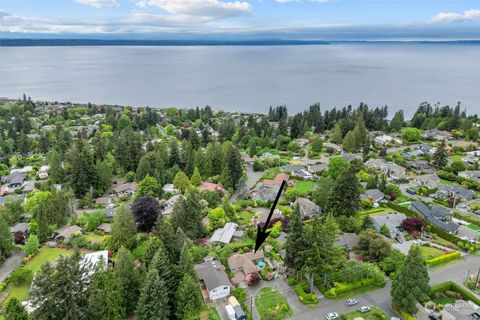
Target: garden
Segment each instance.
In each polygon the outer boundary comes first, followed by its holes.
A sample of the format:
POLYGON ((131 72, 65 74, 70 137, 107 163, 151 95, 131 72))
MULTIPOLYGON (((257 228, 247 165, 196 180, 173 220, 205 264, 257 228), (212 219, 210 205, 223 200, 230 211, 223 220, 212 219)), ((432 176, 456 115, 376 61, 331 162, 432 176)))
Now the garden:
POLYGON ((373 307, 369 312, 365 313, 363 313, 359 310, 345 314, 341 315, 340 319, 343 320, 352 320, 356 319, 373 320, 383 320, 388 319, 388 315, 382 310, 376 307, 373 307))
POLYGON ((435 308, 437 311, 442 309, 445 304, 453 303, 457 300, 471 301, 480 306, 480 299, 470 292, 461 286, 451 281, 448 281, 443 283, 436 285, 432 287, 431 292, 430 298, 435 304, 435 308))
POLYGON ((277 291, 269 287, 265 287, 260 290, 255 298, 255 304, 256 308, 261 320, 279 320, 284 319, 292 315, 292 310, 288 304, 285 298, 277 291))

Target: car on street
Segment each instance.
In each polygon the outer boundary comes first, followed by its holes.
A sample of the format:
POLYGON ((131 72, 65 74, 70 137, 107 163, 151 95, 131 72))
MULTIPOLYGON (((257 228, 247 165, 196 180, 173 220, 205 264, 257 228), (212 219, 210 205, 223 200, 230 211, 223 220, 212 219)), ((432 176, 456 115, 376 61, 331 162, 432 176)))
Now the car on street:
POLYGON ((416 240, 413 240, 413 243, 418 245, 421 244, 422 244, 422 240, 418 239, 414 239, 416 240))
POLYGON ((346 305, 351 306, 358 304, 359 301, 357 299, 351 298, 349 299, 348 299, 344 302, 346 302, 346 305))
POLYGON ((359 308, 360 312, 365 313, 370 311, 372 309, 368 306, 363 306, 359 308))
POLYGON ((334 312, 330 312, 332 313, 328 313, 326 316, 326 320, 331 320, 339 318, 339 317, 338 313, 334 312))
POLYGON ((412 195, 415 195, 416 193, 416 191, 412 189, 406 189, 406 192, 412 195))

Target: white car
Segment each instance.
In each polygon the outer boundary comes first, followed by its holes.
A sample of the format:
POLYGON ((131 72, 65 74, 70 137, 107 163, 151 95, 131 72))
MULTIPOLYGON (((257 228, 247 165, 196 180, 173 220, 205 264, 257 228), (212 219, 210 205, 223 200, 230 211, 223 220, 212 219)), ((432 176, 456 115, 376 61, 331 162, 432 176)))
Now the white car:
POLYGON ((349 298, 351 299, 348 299, 345 301, 348 306, 352 306, 358 304, 359 301, 353 298, 349 298))
POLYGON ((422 243, 422 240, 418 239, 414 239, 416 240, 413 240, 413 243, 418 245, 422 243))
POLYGON ((326 319, 329 320, 337 319, 339 317, 338 313, 334 312, 330 312, 332 313, 328 313, 326 316, 326 319))
POLYGON ((362 306, 359 310, 363 313, 369 312, 371 309, 369 306, 362 306))

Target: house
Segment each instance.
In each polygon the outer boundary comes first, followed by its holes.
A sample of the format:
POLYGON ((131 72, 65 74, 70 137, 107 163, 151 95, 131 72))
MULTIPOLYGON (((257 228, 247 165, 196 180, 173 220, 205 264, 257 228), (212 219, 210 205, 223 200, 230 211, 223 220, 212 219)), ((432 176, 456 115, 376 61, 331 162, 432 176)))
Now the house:
POLYGON ((417 149, 415 150, 408 151, 403 153, 402 156, 406 158, 417 157, 423 156, 425 154, 420 150, 417 149))
POLYGON ((419 187, 425 187, 429 189, 437 189, 440 185, 440 178, 435 174, 427 174, 423 175, 419 175, 414 178, 413 181, 414 184, 419 187))
POLYGON ((163 208, 161 212, 163 216, 170 216, 173 212, 173 208, 175 204, 181 196, 182 195, 174 195, 167 200, 162 202, 161 204, 163 208))
MULTIPOLYGON (((254 218, 257 225, 266 223, 266 221, 269 215, 270 211, 271 210, 265 210, 261 212, 260 213, 257 219, 254 218)), ((274 219, 281 219, 284 217, 282 213, 279 209, 275 209, 272 214, 272 216, 270 220, 271 221, 274 219)))
POLYGON ((306 198, 300 197, 298 197, 294 203, 294 208, 297 204, 299 206, 299 210, 302 217, 314 217, 318 216, 322 214, 322 212, 319 206, 310 200, 306 198))
POLYGON ((469 165, 470 164, 474 164, 480 162, 480 151, 476 150, 477 151, 471 151, 467 152, 465 157, 462 160, 465 164, 469 165))
POLYGON ((411 204, 411 209, 416 212, 419 213, 422 218, 431 224, 442 229, 447 232, 453 234, 457 232, 459 225, 451 222, 453 214, 439 206, 433 205, 429 206, 420 201, 416 201, 411 204))
POLYGON ((105 270, 108 266, 109 260, 109 254, 108 250, 102 250, 104 251, 99 251, 85 254, 85 256, 80 260, 80 264, 82 267, 86 267, 89 269, 88 274, 90 276, 94 273, 96 268, 99 263, 103 262, 105 270))
POLYGON ((219 243, 228 244, 235 235, 239 236, 243 236, 243 232, 241 232, 237 233, 237 224, 229 222, 228 222, 223 227, 216 230, 215 231, 209 240, 209 243, 219 243))
POLYGON ((206 302, 219 299, 226 297, 230 294, 231 287, 231 283, 226 273, 223 265, 218 261, 218 260, 208 259, 201 264, 194 265, 194 269, 198 279, 199 279, 200 287, 203 297, 206 302))
POLYGON ((237 283, 243 282, 248 275, 255 272, 259 272, 259 268, 255 263, 264 259, 264 252, 260 250, 255 253, 251 252, 240 254, 236 253, 231 256, 227 259, 228 266, 233 274, 233 281, 237 283))
POLYGON ((0 205, 4 205, 9 201, 16 201, 21 200, 23 205, 24 204, 25 204, 27 197, 25 194, 11 194, 13 195, 9 195, 0 197, 0 205))
POLYGON ((361 195, 361 199, 366 199, 370 200, 374 203, 379 204, 377 203, 383 200, 384 200, 384 193, 378 189, 368 189, 361 195))
POLYGON ((432 130, 425 131, 422 135, 423 137, 428 138, 432 138, 436 140, 446 140, 451 138, 452 136, 452 134, 450 132, 446 131, 441 131, 436 129, 432 129, 432 130))
POLYGON ((272 154, 268 152, 267 152, 263 154, 259 157, 260 162, 261 161, 268 159, 278 159, 281 157, 277 154, 272 154))
POLYGON ((429 145, 423 144, 422 144, 415 149, 422 151, 421 152, 426 155, 427 154, 433 155, 436 152, 437 148, 429 145))
POLYGON ((111 224, 109 223, 103 223, 101 224, 95 229, 101 231, 106 234, 110 234, 111 232, 111 224))
POLYGON ((1 180, 3 184, 5 184, 8 188, 13 189, 19 188, 23 183, 27 176, 26 172, 19 171, 15 171, 11 170, 13 171, 7 176, 3 176, 1 180))
POLYGON ((328 168, 328 165, 323 163, 319 164, 311 165, 308 166, 308 171, 313 174, 318 174, 322 172, 328 168))
POLYGON ((287 174, 283 173, 280 173, 276 175, 276 176, 273 180, 271 179, 264 179, 263 183, 264 185, 273 186, 277 186, 279 187, 282 183, 284 181, 288 181, 289 177, 287 174))
POLYGON ((342 151, 342 147, 334 143, 327 142, 323 144, 323 146, 328 153, 333 154, 333 153, 337 154, 341 152, 342 151))
POLYGON ((419 173, 427 174, 431 174, 435 172, 435 169, 430 165, 428 161, 424 160, 416 159, 412 160, 411 160, 406 163, 414 172, 419 173))
POLYGON ((278 187, 261 184, 260 186, 254 189, 250 192, 250 197, 254 200, 258 200, 265 201, 274 200, 276 197, 278 193, 278 187))
POLYGON ((381 134, 383 135, 378 136, 373 139, 373 143, 376 145, 381 146, 383 146, 387 144, 402 144, 402 142, 401 140, 385 134, 381 134))
POLYGON ((281 167, 281 170, 289 172, 299 171, 305 169, 305 167, 301 165, 296 165, 288 164, 281 167))
POLYGON ((34 191, 36 189, 35 186, 35 181, 33 180, 28 180, 30 181, 25 181, 22 185, 22 191, 26 193, 34 191))
POLYGON ((65 229, 61 232, 60 232, 56 238, 57 240, 61 240, 67 242, 73 235, 77 234, 81 234, 82 230, 82 228, 78 226, 74 225, 65 229))
POLYGON ((471 190, 465 188, 461 186, 453 185, 439 185, 438 189, 435 194, 435 198, 461 198, 469 201, 475 198, 475 192, 471 190))
POLYGON ((206 191, 215 191, 219 193, 222 197, 226 195, 227 191, 225 190, 221 184, 217 184, 209 182, 202 182, 198 187, 201 192, 206 191))
POLYGON ((12 234, 12 235, 16 233, 17 232, 21 232, 25 234, 29 233, 28 232, 28 224, 24 222, 20 222, 22 223, 18 223, 11 227, 10 226, 10 231, 12 234))
POLYGON ((335 246, 340 247, 344 247, 348 249, 348 250, 352 250, 358 243, 359 241, 359 237, 357 234, 353 233, 343 233, 339 235, 338 239, 335 243, 335 246))
POLYGON ((40 179, 47 179, 48 177, 49 166, 47 165, 42 165, 39 169, 38 171, 38 175, 40 179))
POLYGON ((345 159, 350 162, 354 160, 362 160, 363 157, 362 154, 358 153, 350 154, 352 153, 342 152, 341 156, 345 159))
POLYGON ((480 172, 479 170, 471 171, 473 170, 468 170, 466 171, 462 171, 458 173, 458 176, 463 178, 467 180, 475 181, 476 182, 480 182, 480 172))
POLYGON ((132 183, 122 183, 114 187, 112 191, 112 194, 116 196, 123 196, 130 197, 134 195, 137 190, 138 186, 139 185, 135 182, 130 182, 132 183))
POLYGON ((309 180, 314 178, 314 177, 311 173, 306 170, 302 169, 303 170, 293 171, 292 171, 291 175, 297 177, 299 177, 305 180, 309 180))
POLYGON ((173 184, 165 184, 162 188, 164 193, 177 194, 181 193, 180 192, 179 190, 175 188, 173 184))
POLYGON ((381 158, 376 159, 372 158, 365 162, 365 166, 368 168, 372 168, 383 172, 386 176, 388 181, 396 181, 407 180, 408 176, 406 173, 406 169, 392 162, 388 162, 381 158))

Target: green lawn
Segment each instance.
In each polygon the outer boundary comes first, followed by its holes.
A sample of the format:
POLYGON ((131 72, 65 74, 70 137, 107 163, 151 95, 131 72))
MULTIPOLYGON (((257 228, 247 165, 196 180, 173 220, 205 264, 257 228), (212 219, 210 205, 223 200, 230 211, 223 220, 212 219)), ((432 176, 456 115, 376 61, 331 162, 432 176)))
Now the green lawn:
POLYGON ((444 251, 434 247, 428 246, 420 246, 420 249, 422 257, 426 260, 428 260, 442 255, 445 253, 444 251))
POLYGON ((96 234, 92 232, 93 233, 88 233, 85 235, 85 239, 90 242, 100 243, 104 243, 103 242, 107 236, 105 235, 96 234))
POLYGON ((266 287, 261 289, 255 298, 255 305, 260 316, 260 320, 280 320, 288 317, 292 315, 292 311, 290 307, 284 297, 277 291, 268 287, 266 287))
POLYGON ((211 308, 205 307, 205 309, 204 310, 200 312, 200 320, 221 320, 220 316, 219 316, 217 311, 215 307, 209 307, 211 308))
MULTIPOLYGON (((53 248, 43 247, 39 251, 24 267, 31 270, 35 273, 40 270, 41 267, 44 263, 53 261, 57 259, 60 255, 67 254, 72 254, 72 251, 57 248, 53 248)), ((3 290, 10 292, 9 296, 2 304, 4 308, 11 297, 15 297, 20 300, 24 300, 28 299, 29 290, 30 286, 30 282, 18 286, 11 283, 3 290)))
POLYGON ((251 220, 254 215, 254 213, 247 211, 242 211, 238 213, 239 218, 238 220, 238 224, 241 225, 245 225, 249 224, 251 220))
POLYGON ((446 295, 442 293, 438 298, 434 298, 433 300, 437 306, 439 304, 443 305, 448 304, 452 304, 456 302, 456 301, 454 298, 446 296, 446 295))
POLYGON ((360 318, 366 320, 389 319, 386 313, 382 310, 376 307, 373 307, 371 311, 364 313, 360 312, 359 310, 348 313, 342 315, 348 320, 352 320, 356 318, 360 318))
POLYGON ((477 232, 480 232, 480 227, 474 224, 468 224, 467 227, 477 232))
POLYGON ((457 154, 450 156, 450 159, 453 161, 462 161, 462 158, 465 157, 465 153, 461 153, 463 154, 457 154))
POLYGON ((313 181, 308 180, 306 181, 297 181, 295 182, 295 186, 294 188, 304 193, 307 193, 314 189, 315 182, 313 181))

